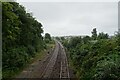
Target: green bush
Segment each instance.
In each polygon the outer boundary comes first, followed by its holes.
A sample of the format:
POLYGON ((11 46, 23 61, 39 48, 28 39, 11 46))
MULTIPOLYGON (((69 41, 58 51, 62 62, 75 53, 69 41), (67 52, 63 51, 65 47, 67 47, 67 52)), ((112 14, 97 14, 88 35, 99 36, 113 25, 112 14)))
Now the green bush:
MULTIPOLYGON (((3 61, 2 59, 3 63, 3 72, 6 71, 8 71, 4 73, 10 73, 11 71, 11 73, 15 71, 15 70, 19 70, 21 68, 28 62, 29 58, 28 54, 27 53, 27 48, 23 47, 18 47, 20 48, 14 48, 9 50, 5 53, 4 51, 3 53, 2 57, 3 55, 3 61)), ((5 76, 3 73, 3 78, 5 76)), ((11 76, 10 74, 9 76, 11 76)))
POLYGON ((76 70, 77 74, 76 72, 77 77, 81 80, 115 80, 119 79, 120 73, 120 46, 118 44, 118 38, 114 39, 101 39, 94 41, 96 40, 93 40, 89 39, 88 42, 82 43, 81 44, 78 40, 78 43, 74 44, 76 42, 70 41, 69 42, 67 45, 72 45, 72 47, 67 47, 70 53, 71 54, 69 54, 75 70, 76 70))
POLYGON ((2 2, 2 58, 3 78, 8 78, 12 76, 15 72, 19 71, 19 69, 23 67, 29 62, 30 58, 35 56, 35 53, 41 51, 45 48, 45 43, 41 34, 43 33, 43 31, 42 24, 35 19, 31 14, 31 13, 26 12, 25 8, 21 5, 18 4, 20 3, 12 2, 2 2))

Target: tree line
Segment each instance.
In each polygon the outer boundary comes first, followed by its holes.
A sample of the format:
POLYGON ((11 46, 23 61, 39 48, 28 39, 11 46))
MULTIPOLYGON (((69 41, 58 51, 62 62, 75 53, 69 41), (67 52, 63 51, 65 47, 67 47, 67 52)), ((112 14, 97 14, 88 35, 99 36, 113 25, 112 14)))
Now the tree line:
POLYGON ((64 45, 67 49, 68 57, 69 55, 71 65, 72 65, 76 75, 78 79, 83 80, 119 80, 120 78, 120 33, 115 34, 114 36, 110 38, 109 35, 102 32, 102 33, 97 34, 97 31, 95 27, 92 32, 92 36, 86 36, 82 38, 83 37, 73 37, 69 39, 63 38, 61 38, 61 40, 64 45))
POLYGON ((42 24, 35 19, 31 14, 31 13, 26 12, 25 8, 21 5, 18 4, 20 3, 12 2, 2 2, 2 68, 3 78, 8 78, 12 77, 15 73, 17 71, 18 71, 26 65, 30 60, 32 58, 35 56, 36 52, 39 52, 46 48, 46 44, 47 42, 45 41, 47 38, 47 41, 51 40, 51 37, 49 33, 46 34, 49 36, 45 37, 45 39, 44 41, 44 37, 41 35, 43 32, 42 24))

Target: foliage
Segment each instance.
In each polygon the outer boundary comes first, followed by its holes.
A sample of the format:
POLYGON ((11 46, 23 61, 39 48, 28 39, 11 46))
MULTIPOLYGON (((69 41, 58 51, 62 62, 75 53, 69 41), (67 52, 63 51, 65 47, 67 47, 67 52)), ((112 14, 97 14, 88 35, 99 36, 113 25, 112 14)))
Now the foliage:
POLYGON ((98 39, 108 39, 109 35, 106 33, 105 35, 102 31, 100 34, 99 32, 98 39))
POLYGON ((28 13, 26 12, 24 7, 15 2, 3 2, 2 5, 2 43, 3 41, 2 47, 2 51, 3 53, 2 58, 3 64, 2 62, 3 74, 3 78, 8 78, 14 75, 12 74, 17 71, 23 67, 29 62, 30 58, 34 57, 36 54, 36 52, 41 51, 45 48, 45 43, 41 34, 43 33, 42 24, 35 19, 35 18, 31 16, 31 13, 28 13))
POLYGON ((51 40, 51 37, 49 33, 45 33, 45 39, 47 39, 51 40))
MULTIPOLYGON (((119 44, 120 38, 118 33, 114 39, 108 38, 108 34, 100 33, 96 39, 92 37, 87 36, 82 38, 76 37, 74 37, 67 41, 64 46, 68 49, 70 58, 74 67, 74 68, 76 72, 77 77, 81 80, 118 80, 120 75, 120 46, 119 44), (101 38, 98 38, 99 37, 101 38)), ((96 30, 95 30, 92 32, 96 32, 96 30)))
POLYGON ((95 41, 97 37, 97 31, 95 27, 91 33, 92 33, 92 37, 95 41))
POLYGON ((51 37, 49 33, 45 33, 45 42, 48 43, 51 41, 51 37))

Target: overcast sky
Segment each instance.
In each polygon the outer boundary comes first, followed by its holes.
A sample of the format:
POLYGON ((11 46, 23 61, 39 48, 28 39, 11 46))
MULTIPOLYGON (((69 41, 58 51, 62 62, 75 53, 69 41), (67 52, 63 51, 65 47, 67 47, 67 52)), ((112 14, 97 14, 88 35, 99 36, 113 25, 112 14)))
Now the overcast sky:
POLYGON ((49 33, 53 36, 61 36, 66 35, 64 36, 75 35, 91 35, 91 32, 93 28, 97 28, 97 31, 100 32, 104 32, 110 34, 108 35, 113 35, 116 30, 117 32, 118 28, 118 3, 116 2, 43 2, 20 2, 20 4, 24 5, 28 12, 32 12, 34 17, 36 17, 37 20, 42 23, 44 31, 44 33, 49 33))

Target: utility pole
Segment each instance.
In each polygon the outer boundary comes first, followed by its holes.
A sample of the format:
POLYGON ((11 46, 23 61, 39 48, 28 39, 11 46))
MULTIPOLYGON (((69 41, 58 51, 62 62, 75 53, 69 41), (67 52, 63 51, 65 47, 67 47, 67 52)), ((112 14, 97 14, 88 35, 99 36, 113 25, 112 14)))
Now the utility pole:
POLYGON ((118 3, 118 33, 120 33, 120 0, 118 3))

